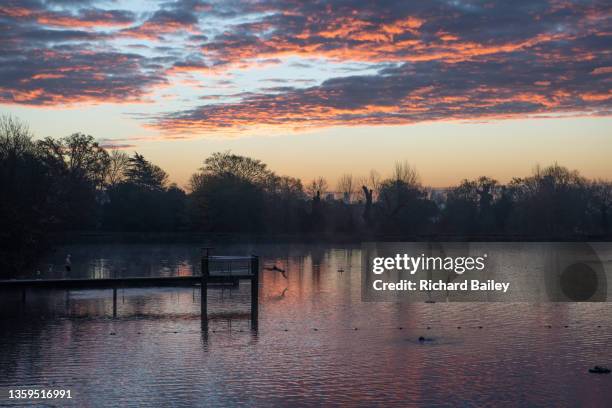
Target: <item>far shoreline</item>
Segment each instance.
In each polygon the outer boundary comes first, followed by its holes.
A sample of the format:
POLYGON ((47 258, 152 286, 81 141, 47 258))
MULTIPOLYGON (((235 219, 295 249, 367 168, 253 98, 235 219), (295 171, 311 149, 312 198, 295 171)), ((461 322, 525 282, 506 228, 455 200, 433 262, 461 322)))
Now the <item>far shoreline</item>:
POLYGON ((379 241, 384 242, 612 242, 612 236, 600 235, 581 235, 547 236, 508 234, 418 234, 348 234, 328 233, 306 234, 276 234, 222 233, 199 232, 191 231, 172 232, 154 231, 149 232, 129 231, 68 231, 70 232, 52 233, 49 240, 51 247, 70 244, 139 244, 156 243, 181 244, 200 243, 203 247, 212 244, 244 244, 251 243, 266 244, 290 243, 303 244, 356 244, 379 241))

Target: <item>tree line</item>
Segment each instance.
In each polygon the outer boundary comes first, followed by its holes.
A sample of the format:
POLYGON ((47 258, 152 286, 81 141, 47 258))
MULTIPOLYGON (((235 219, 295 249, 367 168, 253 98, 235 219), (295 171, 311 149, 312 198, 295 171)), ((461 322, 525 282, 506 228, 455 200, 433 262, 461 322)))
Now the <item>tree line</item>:
POLYGON ((457 186, 442 191, 423 186, 415 169, 406 163, 397 163, 390 177, 382 177, 375 171, 360 179, 347 173, 340 178, 333 194, 326 180, 320 177, 304 185, 300 179, 278 175, 259 160, 227 152, 217 152, 204 159, 202 167, 192 175, 185 190, 169 182, 167 173, 140 154, 105 149, 91 136, 77 133, 59 139, 47 138, 36 141, 27 126, 16 118, 5 116, 0 118, 0 215, 1 266, 3 271, 18 270, 49 245, 49 237, 58 232, 79 231, 184 232, 303 235, 315 237, 356 237, 362 239, 393 237, 407 239, 470 237, 498 239, 513 237, 540 239, 603 239, 610 236, 610 208, 612 204, 612 185, 609 181, 586 179, 577 172, 558 165, 535 169, 533 174, 503 184, 489 177, 463 181, 457 186))

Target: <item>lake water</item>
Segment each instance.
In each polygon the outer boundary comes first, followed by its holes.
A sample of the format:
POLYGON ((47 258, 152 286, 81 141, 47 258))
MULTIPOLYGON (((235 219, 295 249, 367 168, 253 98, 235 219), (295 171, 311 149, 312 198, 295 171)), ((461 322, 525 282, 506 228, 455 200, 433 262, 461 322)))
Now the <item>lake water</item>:
MULTIPOLYGON (((276 265, 286 270, 286 278, 278 272, 261 270, 259 329, 251 332, 249 316, 250 288, 248 282, 235 289, 209 289, 209 331, 202 332, 199 289, 183 288, 138 289, 119 290, 117 317, 112 316, 112 291, 30 291, 23 306, 20 293, 0 293, 0 389, 17 386, 71 389, 75 399, 58 401, 57 406, 101 407, 118 406, 306 406, 411 406, 415 405, 508 406, 610 406, 612 402, 612 375, 592 375, 586 370, 596 364, 612 366, 612 303, 566 304, 455 303, 451 304, 365 303, 361 301, 361 247, 357 246, 274 245, 237 245, 215 248, 215 254, 260 254, 263 267, 276 265), (418 342, 418 336, 426 336, 432 341, 418 342)), ((81 277, 187 275, 199 272, 199 248, 195 245, 147 245, 77 245, 61 247, 40 265, 40 276, 62 277, 65 255, 72 254, 72 275, 81 277)), ((6 399, 0 405, 12 405, 6 399)))

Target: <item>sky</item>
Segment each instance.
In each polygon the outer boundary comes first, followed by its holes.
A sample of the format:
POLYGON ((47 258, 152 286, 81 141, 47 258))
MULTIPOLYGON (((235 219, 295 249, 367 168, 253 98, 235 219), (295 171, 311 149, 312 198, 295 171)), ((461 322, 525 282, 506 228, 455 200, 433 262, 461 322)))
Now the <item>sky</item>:
POLYGON ((418 169, 424 184, 443 188, 485 174, 504 182, 516 176, 527 176, 536 165, 563 164, 593 178, 609 178, 612 173, 612 6, 609 1, 376 1, 201 1, 197 0, 149 1, 4 0, 0 7, 0 113, 13 114, 29 124, 36 137, 62 137, 78 131, 93 135, 103 146, 141 153, 167 171, 171 179, 183 186, 211 152, 227 150, 260 159, 276 172, 308 180, 323 175, 333 184, 341 174, 366 175, 372 168, 389 175, 395 161, 406 161, 418 169))

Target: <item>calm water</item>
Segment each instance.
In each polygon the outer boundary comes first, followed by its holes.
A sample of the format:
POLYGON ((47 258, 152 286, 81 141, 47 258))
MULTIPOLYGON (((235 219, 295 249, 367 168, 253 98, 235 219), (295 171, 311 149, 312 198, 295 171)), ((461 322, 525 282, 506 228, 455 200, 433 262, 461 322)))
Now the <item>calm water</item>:
MULTIPOLYGON (((24 307, 17 293, 0 293, 0 389, 15 386, 70 388, 75 398, 70 402, 78 407, 139 406, 300 406, 304 405, 393 406, 429 405, 496 406, 610 406, 612 402, 612 375, 591 375, 586 370, 595 364, 612 365, 612 304, 441 304, 361 303, 360 247, 334 247, 299 245, 217 247, 215 254, 261 254, 264 266, 277 265, 288 270, 286 279, 279 272, 262 271, 258 333, 250 331, 248 282, 233 290, 209 289, 209 334, 202 332, 198 290, 174 288, 119 290, 117 318, 112 317, 112 291, 31 292, 24 307), (418 336, 431 337, 431 342, 419 343, 418 336)), ((65 254, 72 254, 73 276, 149 276, 198 273, 198 247, 185 245, 92 245, 63 247, 40 264, 41 276, 62 277, 65 254)))

